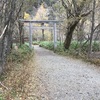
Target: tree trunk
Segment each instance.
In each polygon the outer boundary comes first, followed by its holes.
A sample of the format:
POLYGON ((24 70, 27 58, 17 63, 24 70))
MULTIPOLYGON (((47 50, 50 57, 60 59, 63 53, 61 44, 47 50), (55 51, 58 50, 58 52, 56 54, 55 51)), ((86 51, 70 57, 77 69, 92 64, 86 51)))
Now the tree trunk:
POLYGON ((79 21, 78 19, 76 22, 75 20, 72 24, 68 25, 68 29, 66 33, 66 39, 65 37, 64 45, 65 49, 69 49, 71 42, 73 33, 79 21))
POLYGON ((25 43, 24 38, 24 29, 22 29, 22 44, 24 44, 25 43))
POLYGON ((5 70, 5 66, 7 54, 8 47, 7 49, 8 45, 7 46, 8 42, 7 33, 5 34, 4 35, 2 39, 2 48, 1 61, 0 74, 2 74, 5 70))
POLYGON ((95 16, 95 10, 96 0, 93 0, 93 4, 92 13, 92 24, 90 37, 90 41, 88 53, 88 57, 90 57, 92 52, 92 44, 93 40, 94 28, 95 16))
POLYGON ((24 35, 23 28, 23 24, 19 22, 19 29, 20 41, 20 47, 23 43, 24 45, 24 35))
POLYGON ((44 41, 45 40, 44 37, 44 29, 42 29, 42 40, 44 41))
MULTIPOLYGON (((42 41, 44 41, 44 29, 42 29, 42 41)), ((44 23, 42 23, 41 26, 44 26, 44 23)))

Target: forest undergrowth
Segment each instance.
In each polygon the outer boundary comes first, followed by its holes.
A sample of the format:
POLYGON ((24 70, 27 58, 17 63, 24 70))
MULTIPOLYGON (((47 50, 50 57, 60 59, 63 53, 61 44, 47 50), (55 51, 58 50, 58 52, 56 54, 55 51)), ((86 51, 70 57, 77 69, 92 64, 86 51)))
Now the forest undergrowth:
POLYGON ((8 57, 6 67, 6 71, 0 78, 1 83, 0 84, 0 100, 25 100, 26 97, 27 99, 27 95, 28 91, 27 86, 29 83, 29 78, 30 78, 33 66, 33 60, 32 58, 34 54, 32 50, 31 51, 27 45, 24 45, 16 49, 13 49, 11 54, 8 57))

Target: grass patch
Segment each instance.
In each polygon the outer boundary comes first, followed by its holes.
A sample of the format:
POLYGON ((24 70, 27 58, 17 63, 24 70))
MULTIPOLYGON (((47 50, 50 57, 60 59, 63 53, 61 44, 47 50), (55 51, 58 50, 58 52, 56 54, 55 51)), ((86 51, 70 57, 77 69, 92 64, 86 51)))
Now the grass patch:
POLYGON ((27 47, 29 46, 25 44, 20 47, 17 48, 19 49, 13 49, 11 54, 8 56, 7 61, 7 66, 6 64, 7 69, 5 74, 0 77, 0 80, 5 87, 1 87, 2 91, 2 93, 0 97, 0 100, 25 100, 25 98, 27 95, 27 90, 25 90, 25 85, 28 84, 31 70, 31 68, 32 64, 31 66, 32 59, 31 59, 33 55, 33 51, 29 49, 31 48, 27 47), (6 87, 8 88, 5 88, 6 87))

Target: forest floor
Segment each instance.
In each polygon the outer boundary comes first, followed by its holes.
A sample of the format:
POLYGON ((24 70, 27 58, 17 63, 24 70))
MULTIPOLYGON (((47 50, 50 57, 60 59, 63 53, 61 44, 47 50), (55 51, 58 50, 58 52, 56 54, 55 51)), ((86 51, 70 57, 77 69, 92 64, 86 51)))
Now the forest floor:
POLYGON ((33 71, 32 75, 30 79, 31 80, 28 86, 29 91, 26 100, 100 100, 100 70, 99 66, 96 66, 92 64, 84 62, 85 61, 75 59, 68 57, 59 56, 51 51, 36 46, 34 47, 35 51, 35 55, 34 59, 35 63, 35 67, 33 71))

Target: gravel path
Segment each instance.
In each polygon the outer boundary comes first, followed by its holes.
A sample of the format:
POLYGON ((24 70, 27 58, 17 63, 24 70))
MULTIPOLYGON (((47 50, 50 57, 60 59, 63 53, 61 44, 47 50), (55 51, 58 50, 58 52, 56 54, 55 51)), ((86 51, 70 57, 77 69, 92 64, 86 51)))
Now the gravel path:
POLYGON ((36 67, 33 74, 36 84, 35 88, 32 89, 31 90, 35 89, 34 90, 34 94, 32 93, 29 94, 32 95, 36 96, 36 98, 29 100, 100 100, 100 71, 99 67, 95 67, 95 65, 91 65, 90 63, 82 62, 84 61, 74 59, 72 58, 60 56, 56 54, 55 54, 51 51, 41 48, 37 46, 34 47, 35 51, 35 57, 36 67))

